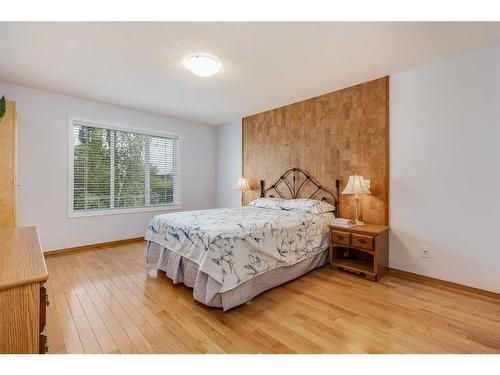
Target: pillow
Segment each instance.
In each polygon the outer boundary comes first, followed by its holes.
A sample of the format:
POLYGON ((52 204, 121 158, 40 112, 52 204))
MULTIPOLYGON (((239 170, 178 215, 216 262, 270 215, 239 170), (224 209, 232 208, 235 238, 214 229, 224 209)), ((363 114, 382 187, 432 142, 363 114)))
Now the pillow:
POLYGON ((320 201, 312 199, 294 199, 290 200, 286 200, 280 203, 283 210, 303 210, 315 214, 320 214, 328 212, 332 212, 335 211, 335 207, 327 202, 323 201, 320 201))
POLYGON ((250 206, 261 208, 276 209, 281 210, 281 208, 280 203, 285 200, 279 198, 259 198, 255 200, 254 200, 247 205, 250 206))

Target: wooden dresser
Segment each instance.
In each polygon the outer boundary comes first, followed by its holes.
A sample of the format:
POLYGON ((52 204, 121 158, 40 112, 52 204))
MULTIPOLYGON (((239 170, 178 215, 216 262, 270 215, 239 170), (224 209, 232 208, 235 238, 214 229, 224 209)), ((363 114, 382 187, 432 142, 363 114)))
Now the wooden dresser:
POLYGON ((12 229, 0 229, 0 353, 25 353, 34 354, 47 352, 47 340, 43 332, 45 327, 47 298, 44 284, 48 278, 48 274, 36 227, 24 227, 12 229))

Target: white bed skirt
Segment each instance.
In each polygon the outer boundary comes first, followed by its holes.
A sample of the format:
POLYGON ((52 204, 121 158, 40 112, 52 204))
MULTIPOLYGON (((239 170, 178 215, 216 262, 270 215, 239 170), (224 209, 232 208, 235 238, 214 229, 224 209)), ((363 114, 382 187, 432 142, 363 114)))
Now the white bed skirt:
POLYGON ((221 308, 225 311, 245 303, 266 290, 276 287, 301 276, 326 263, 328 258, 328 251, 325 250, 312 257, 290 266, 276 268, 247 281, 233 289, 220 293, 221 284, 208 275, 200 271, 196 263, 150 240, 147 245, 146 252, 146 258, 149 265, 154 269, 164 271, 174 284, 183 283, 188 287, 193 288, 193 296, 195 300, 208 306, 221 308))

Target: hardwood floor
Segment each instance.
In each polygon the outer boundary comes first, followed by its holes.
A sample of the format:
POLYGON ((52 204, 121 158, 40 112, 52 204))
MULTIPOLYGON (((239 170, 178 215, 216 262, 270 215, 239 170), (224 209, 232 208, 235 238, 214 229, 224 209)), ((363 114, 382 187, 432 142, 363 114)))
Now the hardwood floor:
POLYGON ((334 272, 325 266, 285 285, 266 292, 245 305, 226 312, 204 306, 193 300, 191 290, 181 285, 175 286, 164 276, 158 279, 149 275, 144 258, 145 242, 139 241, 111 247, 50 256, 46 259, 49 272, 48 291, 51 303, 47 310, 47 326, 50 353, 500 353, 500 300, 476 293, 402 277, 387 276, 378 284, 352 275, 334 272))

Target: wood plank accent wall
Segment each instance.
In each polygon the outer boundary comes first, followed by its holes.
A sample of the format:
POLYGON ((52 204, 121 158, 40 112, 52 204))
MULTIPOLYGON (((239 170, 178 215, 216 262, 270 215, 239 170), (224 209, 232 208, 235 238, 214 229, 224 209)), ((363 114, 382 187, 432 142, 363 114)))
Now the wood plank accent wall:
MULTIPOLYGON (((283 172, 292 167, 300 167, 329 190, 334 191, 334 180, 340 178, 342 191, 350 175, 357 173, 371 180, 371 190, 373 195, 360 197, 362 219, 368 223, 388 225, 388 217, 389 143, 389 76, 261 113, 244 118, 242 123, 243 145, 243 176, 249 179, 253 190, 245 195, 244 204, 259 196, 258 184, 260 179, 266 180, 266 187, 273 183, 283 172)), ((339 216, 349 218, 354 216, 354 197, 341 195, 339 216)))

